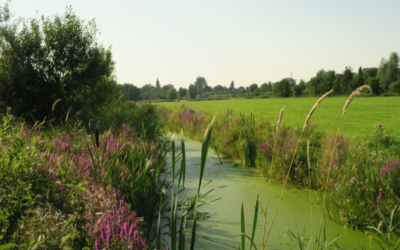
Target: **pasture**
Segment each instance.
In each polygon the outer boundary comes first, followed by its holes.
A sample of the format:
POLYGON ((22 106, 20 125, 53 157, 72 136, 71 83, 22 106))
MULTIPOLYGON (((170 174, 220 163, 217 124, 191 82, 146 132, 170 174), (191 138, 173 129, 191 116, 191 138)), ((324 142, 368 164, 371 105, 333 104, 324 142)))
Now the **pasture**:
MULTIPOLYGON (((169 102, 158 103, 160 105, 170 109, 177 109, 182 103, 196 110, 203 110, 217 113, 226 112, 228 108, 233 110, 234 114, 249 114, 251 111, 257 119, 269 119, 273 121, 277 119, 281 108, 286 105, 282 125, 296 125, 303 126, 306 116, 318 98, 313 97, 311 98, 276 98, 254 99, 237 99, 205 101, 191 101, 169 102)), ((384 125, 386 133, 392 135, 400 135, 398 128, 400 124, 400 97, 357 97, 352 102, 347 110, 342 122, 341 131, 347 138, 352 139, 358 138, 370 135, 374 130, 373 128, 374 124, 380 123, 384 125)), ((310 121, 311 124, 318 124, 318 129, 331 133, 336 132, 341 114, 347 97, 330 97, 323 100, 314 113, 310 121)))

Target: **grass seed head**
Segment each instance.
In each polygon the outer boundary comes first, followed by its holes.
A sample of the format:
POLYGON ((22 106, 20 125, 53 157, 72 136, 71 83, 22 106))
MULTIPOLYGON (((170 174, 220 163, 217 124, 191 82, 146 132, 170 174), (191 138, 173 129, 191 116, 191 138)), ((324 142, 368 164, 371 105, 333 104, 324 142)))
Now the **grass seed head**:
POLYGON ((56 106, 62 99, 60 98, 61 99, 57 99, 54 103, 52 107, 52 110, 53 112, 56 106))
POLYGON ((342 117, 345 113, 347 108, 350 104, 354 97, 359 94, 362 90, 367 89, 370 91, 370 96, 373 92, 371 87, 367 85, 364 85, 358 88, 351 94, 347 100, 343 109, 342 117))
POLYGON ((280 112, 280 113, 277 125, 276 134, 278 134, 279 129, 281 122, 284 112, 285 105, 284 105, 280 112))
POLYGON ((330 91, 326 93, 318 99, 318 100, 312 108, 307 117, 306 118, 304 126, 302 130, 302 132, 304 132, 307 126, 308 122, 310 119, 313 113, 316 109, 318 105, 322 102, 323 99, 333 92, 333 90, 330 90, 330 91))

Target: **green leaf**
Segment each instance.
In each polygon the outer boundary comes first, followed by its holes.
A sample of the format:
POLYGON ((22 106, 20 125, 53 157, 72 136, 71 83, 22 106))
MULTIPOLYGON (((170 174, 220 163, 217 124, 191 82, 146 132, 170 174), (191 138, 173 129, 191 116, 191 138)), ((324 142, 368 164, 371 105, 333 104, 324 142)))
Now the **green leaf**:
POLYGON ((61 244, 64 244, 65 241, 71 237, 70 233, 69 235, 65 236, 63 239, 61 244))
POLYGON ((241 237, 242 249, 245 250, 245 234, 244 236, 245 232, 245 219, 244 214, 243 203, 242 201, 241 214, 241 234, 242 232, 241 237))
POLYGON ((29 243, 29 246, 31 246, 35 243, 35 239, 33 238, 32 238, 29 243))
POLYGON ((65 228, 72 222, 76 219, 76 216, 73 216, 67 220, 67 222, 64 227, 65 228))
POLYGON ((5 249, 11 248, 14 247, 18 247, 18 245, 12 244, 5 244, 0 246, 0 250, 5 249))
MULTIPOLYGON (((260 195, 257 195, 257 197, 254 213, 253 227, 252 232, 251 240, 252 242, 254 241, 254 237, 256 229, 257 220, 258 214, 258 206, 259 208, 258 201, 258 196, 260 195)), ((252 244, 250 244, 250 250, 252 249, 252 244)))

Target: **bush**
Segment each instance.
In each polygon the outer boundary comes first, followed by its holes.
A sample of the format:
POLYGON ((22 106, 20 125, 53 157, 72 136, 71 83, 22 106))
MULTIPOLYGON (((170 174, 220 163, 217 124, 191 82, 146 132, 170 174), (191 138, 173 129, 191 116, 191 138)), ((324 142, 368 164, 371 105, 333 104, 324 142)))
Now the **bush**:
POLYGON ((96 124, 98 128, 100 133, 110 130, 117 134, 121 128, 123 124, 132 128, 138 134, 142 133, 143 129, 143 125, 146 130, 146 134, 152 138, 155 134, 158 123, 158 119, 154 104, 148 103, 144 103, 138 104, 129 102, 125 102, 120 100, 113 100, 102 106, 98 116, 94 117, 94 124, 96 124))
POLYGON ((400 77, 399 75, 399 80, 390 84, 389 87, 389 91, 392 92, 400 94, 400 77))
POLYGON ((4 114, 5 107, 12 107, 13 115, 17 117, 22 116, 31 121, 47 119, 51 120, 57 118, 65 119, 69 109, 76 112, 82 109, 90 109, 94 110, 119 91, 113 77, 114 65, 110 48, 107 49, 97 43, 96 38, 98 33, 94 20, 87 23, 77 17, 71 8, 67 8, 65 14, 61 16, 57 15, 50 17, 33 18, 25 20, 19 18, 15 23, 3 26, 1 34, 0 75, 0 108, 4 114))

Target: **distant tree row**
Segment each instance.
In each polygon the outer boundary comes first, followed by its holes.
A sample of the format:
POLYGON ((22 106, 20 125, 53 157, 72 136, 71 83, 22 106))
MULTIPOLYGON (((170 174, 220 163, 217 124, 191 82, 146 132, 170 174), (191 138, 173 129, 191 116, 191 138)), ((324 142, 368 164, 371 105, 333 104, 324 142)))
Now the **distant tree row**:
POLYGON ((122 85, 123 93, 131 100, 165 99, 190 98, 188 99, 205 98, 213 95, 242 94, 251 94, 256 96, 265 95, 273 95, 277 97, 285 97, 296 96, 294 97, 321 95, 333 89, 335 95, 349 94, 357 88, 365 84, 371 86, 375 95, 390 92, 400 94, 400 80, 399 57, 398 53, 392 52, 388 59, 383 58, 380 64, 379 68, 359 68, 357 73, 354 73, 351 67, 346 67, 342 73, 337 73, 331 70, 327 71, 321 70, 306 83, 303 79, 297 84, 292 78, 285 78, 278 82, 272 83, 270 82, 259 85, 254 83, 246 87, 235 88, 233 80, 228 87, 220 85, 209 87, 204 77, 197 77, 194 83, 190 84, 187 89, 180 87, 177 91, 172 84, 161 86, 157 78, 155 87, 150 84, 143 86, 140 90, 132 85, 122 85))

